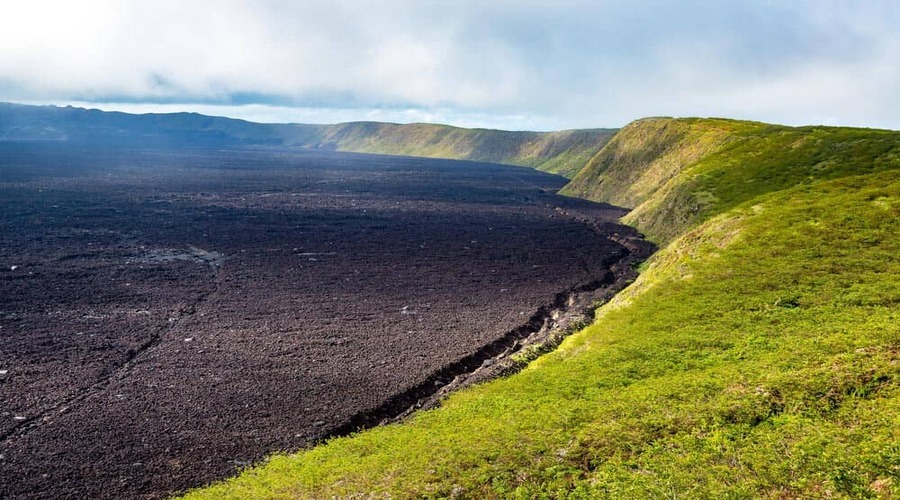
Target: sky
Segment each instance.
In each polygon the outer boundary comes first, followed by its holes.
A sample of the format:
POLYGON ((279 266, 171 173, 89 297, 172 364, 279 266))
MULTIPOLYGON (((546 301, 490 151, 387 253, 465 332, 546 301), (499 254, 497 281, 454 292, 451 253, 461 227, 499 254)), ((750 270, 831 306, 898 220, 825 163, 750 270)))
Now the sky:
POLYGON ((819 124, 900 129, 900 0, 677 0, 596 0, 592 1, 466 0, 177 1, 83 0, 76 1, 0 0, 0 101, 67 105, 134 112, 190 111, 267 122, 331 123, 360 120, 449 123, 457 126, 528 130, 616 127, 645 116, 719 116, 794 125, 819 124))

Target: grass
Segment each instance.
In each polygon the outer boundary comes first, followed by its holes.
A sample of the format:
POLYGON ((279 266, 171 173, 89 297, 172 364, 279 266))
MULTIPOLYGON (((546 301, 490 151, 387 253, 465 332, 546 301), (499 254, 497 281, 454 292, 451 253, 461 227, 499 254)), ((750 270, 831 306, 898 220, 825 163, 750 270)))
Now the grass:
POLYGON ((836 127, 790 127, 721 119, 648 119, 636 121, 624 128, 574 177, 562 193, 634 208, 624 221, 646 233, 649 238, 663 245, 709 217, 722 213, 742 202, 765 193, 849 175, 868 173, 895 167, 900 159, 900 132, 836 127))
POLYGON ((562 193, 582 198, 605 201, 619 206, 636 207, 652 196, 669 181, 679 175, 687 167, 732 141, 742 132, 765 126, 757 123, 718 119, 684 119, 650 118, 633 122, 623 129, 583 167, 564 189, 562 193))
MULTIPOLYGON (((452 395, 440 409, 420 413, 406 423, 373 429, 292 455, 277 455, 235 478, 189 493, 186 498, 310 498, 364 496, 403 498, 679 497, 712 498, 791 497, 891 498, 900 495, 900 251, 900 167, 896 133, 842 129, 789 129, 750 123, 751 134, 774 134, 771 150, 750 145, 764 138, 722 137, 714 152, 697 155, 692 176, 673 176, 642 196, 649 200, 710 191, 709 202, 643 267, 639 280, 598 311, 596 321, 517 374, 452 395)), ((659 149, 650 133, 645 146, 677 155, 678 139, 659 149)), ((666 216, 647 210, 650 220, 666 216)))
POLYGON ((617 131, 611 129, 592 129, 551 132, 506 131, 482 129, 467 129, 435 124, 398 124, 371 122, 353 122, 327 126, 285 126, 281 129, 288 143, 308 147, 326 147, 343 151, 444 158, 511 164, 530 167, 571 178, 617 131))

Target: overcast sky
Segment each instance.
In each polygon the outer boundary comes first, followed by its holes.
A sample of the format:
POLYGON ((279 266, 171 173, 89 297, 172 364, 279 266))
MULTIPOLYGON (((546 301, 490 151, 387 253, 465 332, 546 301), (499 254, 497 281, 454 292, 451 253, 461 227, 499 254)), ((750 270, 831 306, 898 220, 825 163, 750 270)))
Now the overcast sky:
POLYGON ((148 0, 74 1, 0 0, 0 101, 69 104, 130 111, 193 111, 271 122, 329 123, 354 120, 423 121, 511 129, 551 129, 620 126, 642 116, 721 116, 790 124, 833 124, 900 129, 900 0, 759 0, 659 1, 621 0, 569 1, 485 0, 232 1, 148 0))

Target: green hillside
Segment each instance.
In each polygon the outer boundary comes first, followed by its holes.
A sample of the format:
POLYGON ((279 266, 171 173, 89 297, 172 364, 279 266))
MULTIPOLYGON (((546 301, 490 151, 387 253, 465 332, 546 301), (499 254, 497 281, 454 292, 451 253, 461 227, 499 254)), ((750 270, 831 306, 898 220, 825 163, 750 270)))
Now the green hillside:
POLYGON ((698 223, 759 195, 795 186, 851 175, 865 174, 894 166, 898 159, 897 145, 898 132, 830 127, 790 127, 720 119, 677 119, 656 118, 636 121, 626 127, 583 167, 561 193, 635 209, 623 220, 644 232, 654 241, 666 243, 698 223))
POLYGON ((287 144, 344 151, 443 158, 502 163, 532 167, 544 171, 571 177, 616 133, 614 129, 594 129, 547 132, 508 131, 481 129, 467 129, 442 125, 418 123, 405 125, 375 122, 352 122, 327 126, 287 126, 281 129, 287 144))
POLYGON ((653 120, 627 126, 568 187, 568 192, 638 206, 628 219, 666 245, 644 265, 640 278, 597 312, 596 322, 516 375, 457 393, 436 410, 419 413, 405 423, 376 428, 292 455, 278 455, 236 478, 190 493, 188 498, 274 498, 387 497, 533 498, 538 497, 687 498, 891 498, 900 495, 900 150, 899 132, 833 128, 792 128, 719 120, 653 120))

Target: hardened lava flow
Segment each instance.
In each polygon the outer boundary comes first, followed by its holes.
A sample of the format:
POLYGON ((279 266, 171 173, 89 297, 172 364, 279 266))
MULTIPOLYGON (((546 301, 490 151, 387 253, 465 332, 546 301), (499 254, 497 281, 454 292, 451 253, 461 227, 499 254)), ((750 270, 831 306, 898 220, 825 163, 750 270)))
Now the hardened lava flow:
POLYGON ((524 168, 455 161, 271 149, 94 149, 0 144, 3 160, 0 193, 0 403, 0 498, 157 498, 223 478, 273 452, 297 450, 326 437, 401 416, 413 407, 433 405, 448 389, 513 368, 511 353, 523 345, 558 338, 559 327, 627 281, 639 236, 615 222, 625 210, 553 195, 566 179, 524 168))

